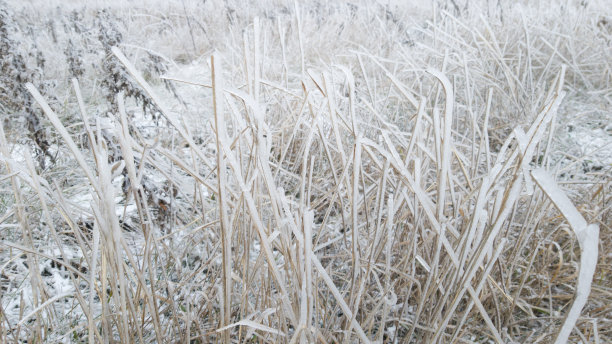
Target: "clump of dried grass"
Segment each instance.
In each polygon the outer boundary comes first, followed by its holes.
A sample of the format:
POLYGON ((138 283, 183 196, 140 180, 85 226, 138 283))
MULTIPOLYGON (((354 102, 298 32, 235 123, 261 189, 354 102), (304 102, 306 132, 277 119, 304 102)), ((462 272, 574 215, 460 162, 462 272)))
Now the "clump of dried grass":
POLYGON ((4 316, 0 333, 3 342, 68 340, 96 342, 419 342, 542 342, 565 339, 602 342, 609 338, 609 280, 595 262, 607 259, 609 182, 595 181, 590 203, 579 203, 580 213, 555 182, 554 138, 560 104, 575 88, 606 89, 577 62, 562 65, 570 48, 562 38, 550 46, 544 31, 519 13, 505 12, 505 20, 518 20, 526 31, 520 34, 493 27, 486 19, 472 19, 438 11, 418 35, 423 36, 412 47, 394 17, 368 16, 385 8, 296 6, 276 21, 256 18, 243 34, 232 36, 240 50, 215 54, 209 61, 210 80, 172 80, 196 84, 211 117, 195 138, 194 111, 175 112, 117 46, 109 50, 169 125, 169 137, 153 137, 127 113, 123 94, 116 94, 117 111, 109 127, 90 115, 78 81, 71 82, 88 147, 80 148, 69 128, 30 83, 27 88, 61 138, 58 148, 71 183, 57 184, 49 173, 40 175, 29 159, 15 159, 1 130, 4 183, 13 187, 4 222, 13 221, 21 236, 4 236, 3 246, 10 252, 3 269, 24 252, 28 265, 31 306, 22 305, 18 324, 4 316), (314 32, 338 33, 344 40, 359 32, 359 21, 369 21, 373 32, 392 33, 387 41, 366 40, 333 63, 313 65, 314 32), (51 294, 36 268, 39 260, 52 260, 67 271, 75 295, 51 294), (165 180, 167 201, 152 203, 147 180, 165 180), (69 200, 75 192, 92 195, 83 208, 69 200), (324 10, 334 14, 328 23, 314 23, 324 10), (42 241, 59 249, 57 256, 42 251, 42 241), (109 134, 121 152, 110 159, 109 134), (81 254, 78 266, 66 250, 69 246, 81 254), (599 223, 601 229, 602 254, 597 254, 599 223), (39 213, 45 219, 38 224, 31 218, 39 213), (136 232, 125 232, 125 223, 131 223, 136 232), (84 216, 93 225, 82 227, 84 216), (354 21, 341 20, 350 13, 354 21))

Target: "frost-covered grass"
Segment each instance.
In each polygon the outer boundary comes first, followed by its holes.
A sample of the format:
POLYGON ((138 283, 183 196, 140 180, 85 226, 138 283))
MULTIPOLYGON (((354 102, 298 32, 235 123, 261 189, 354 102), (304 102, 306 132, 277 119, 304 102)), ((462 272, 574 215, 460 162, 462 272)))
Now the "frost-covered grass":
POLYGON ((397 1, 310 1, 304 2, 211 0, 106 2, 0 1, 0 172, 0 343, 267 342, 512 343, 612 342, 611 218, 612 166, 612 14, 605 1, 519 2, 440 0, 428 4, 397 1))

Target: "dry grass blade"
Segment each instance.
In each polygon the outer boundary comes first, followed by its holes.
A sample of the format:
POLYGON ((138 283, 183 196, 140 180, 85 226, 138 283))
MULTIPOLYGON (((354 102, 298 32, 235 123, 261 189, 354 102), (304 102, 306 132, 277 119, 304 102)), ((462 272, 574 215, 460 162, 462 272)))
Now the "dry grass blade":
POLYGON ((576 286, 576 297, 570 309, 567 313, 564 323, 555 340, 555 344, 566 343, 580 315, 582 309, 587 302, 591 290, 591 286, 598 259, 599 235, 599 226, 595 224, 587 225, 586 221, 559 187, 548 173, 542 168, 530 172, 540 187, 569 223, 578 239, 581 249, 581 255, 579 269, 578 282, 576 286))
MULTIPOLYGON (((218 193, 218 199, 220 218, 222 249, 223 279, 223 317, 222 327, 229 326, 231 320, 232 292, 232 288, 231 233, 230 222, 228 216, 228 206, 226 202, 228 197, 226 189, 226 166, 222 146, 229 145, 225 129, 220 129, 225 127, 225 120, 222 77, 222 71, 220 67, 220 61, 213 56, 211 58, 212 69, 213 93, 213 102, 216 133, 217 151, 217 171, 218 193)), ((224 331, 224 342, 230 342, 230 335, 229 331, 224 331)))

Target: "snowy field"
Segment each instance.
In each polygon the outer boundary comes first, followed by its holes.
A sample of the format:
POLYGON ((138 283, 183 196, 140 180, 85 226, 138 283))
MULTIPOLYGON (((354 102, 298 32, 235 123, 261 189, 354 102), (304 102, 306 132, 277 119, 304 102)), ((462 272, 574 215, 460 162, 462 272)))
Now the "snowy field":
POLYGON ((608 0, 557 1, 453 0, 318 0, 298 1, 182 0, 86 1, 0 0, 0 343, 612 343, 612 3, 608 0))

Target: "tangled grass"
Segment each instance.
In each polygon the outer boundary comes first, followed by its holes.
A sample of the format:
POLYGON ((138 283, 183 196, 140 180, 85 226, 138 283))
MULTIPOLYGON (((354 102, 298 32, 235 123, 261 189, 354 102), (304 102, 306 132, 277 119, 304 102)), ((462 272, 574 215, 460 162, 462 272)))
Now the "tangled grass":
POLYGON ((39 82, 2 79, 2 90, 18 88, 28 112, 38 114, 48 144, 43 153, 34 135, 19 134, 28 128, 11 102, 2 104, 0 202, 1 342, 169 343, 247 342, 564 343, 605 343, 612 340, 612 305, 610 272, 611 112, 610 62, 612 23, 602 2, 551 4, 436 1, 431 8, 392 2, 244 3, 229 1, 111 4, 108 8, 71 1, 57 8, 10 3, 5 43, 25 68, 34 68, 36 57, 27 54, 33 46, 47 57, 39 82), (604 143, 585 152, 570 132, 588 133, 604 143))

